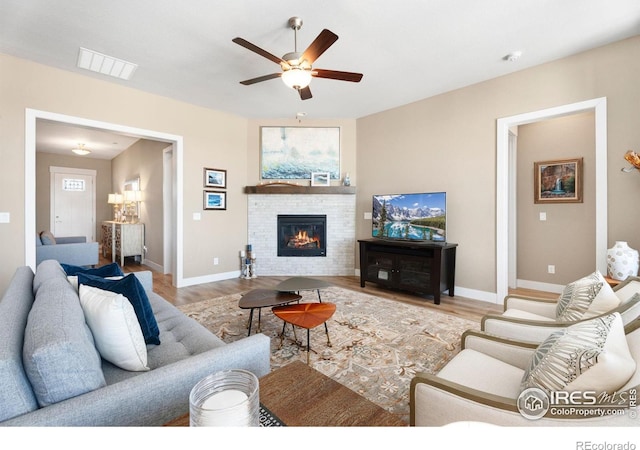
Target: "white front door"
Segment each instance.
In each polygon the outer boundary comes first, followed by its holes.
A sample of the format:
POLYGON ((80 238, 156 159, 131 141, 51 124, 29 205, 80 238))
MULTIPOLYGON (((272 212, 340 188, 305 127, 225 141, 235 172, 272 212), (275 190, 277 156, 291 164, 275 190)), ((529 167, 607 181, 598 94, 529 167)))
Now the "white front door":
POLYGON ((87 242, 95 242, 95 186, 96 170, 91 170, 56 167, 50 167, 51 177, 51 230, 54 236, 64 237, 71 236, 86 236, 87 242))

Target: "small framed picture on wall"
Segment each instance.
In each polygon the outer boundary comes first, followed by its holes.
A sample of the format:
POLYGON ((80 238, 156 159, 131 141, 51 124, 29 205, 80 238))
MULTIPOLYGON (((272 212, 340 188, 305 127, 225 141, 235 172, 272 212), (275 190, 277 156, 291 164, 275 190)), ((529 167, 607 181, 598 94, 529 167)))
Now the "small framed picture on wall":
POLYGON ((220 169, 204 168, 204 187, 221 188, 226 189, 227 185, 227 171, 220 169))
POLYGON ((226 192, 218 191, 204 191, 204 203, 203 210, 226 210, 227 203, 226 200, 226 192))

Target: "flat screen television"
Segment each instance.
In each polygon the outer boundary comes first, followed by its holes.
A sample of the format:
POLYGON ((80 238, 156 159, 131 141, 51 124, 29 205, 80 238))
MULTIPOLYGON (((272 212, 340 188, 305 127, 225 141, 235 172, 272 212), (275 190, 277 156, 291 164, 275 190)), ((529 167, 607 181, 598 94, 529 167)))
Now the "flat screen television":
POLYGON ((446 192, 431 192, 428 193, 390 194, 373 196, 372 221, 372 237, 376 238, 415 241, 429 241, 444 242, 446 238, 446 192))

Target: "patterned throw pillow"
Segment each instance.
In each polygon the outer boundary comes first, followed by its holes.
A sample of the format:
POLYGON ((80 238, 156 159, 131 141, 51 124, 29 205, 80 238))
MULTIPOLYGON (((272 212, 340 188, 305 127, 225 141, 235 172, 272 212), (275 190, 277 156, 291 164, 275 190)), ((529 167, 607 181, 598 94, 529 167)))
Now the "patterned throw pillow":
POLYGON ((624 331, 624 326, 620 314, 616 312, 605 316, 584 321, 552 334, 537 348, 523 377, 521 385, 522 389, 537 387, 548 392, 561 390, 566 391, 593 390, 610 394, 618 390, 631 378, 635 371, 636 364, 629 350, 624 331))
POLYGON ((556 316, 558 320, 565 321, 574 321, 594 317, 598 315, 606 313, 619 306, 620 300, 615 294, 610 286, 598 270, 591 274, 565 286, 559 298, 556 310, 556 316))

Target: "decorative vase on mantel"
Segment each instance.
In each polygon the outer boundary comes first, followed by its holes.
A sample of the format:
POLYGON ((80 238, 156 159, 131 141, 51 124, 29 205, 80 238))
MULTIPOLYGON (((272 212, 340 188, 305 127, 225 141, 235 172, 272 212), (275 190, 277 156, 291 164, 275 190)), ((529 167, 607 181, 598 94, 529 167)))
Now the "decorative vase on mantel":
POLYGON ((614 246, 607 250, 607 268, 608 276, 615 280, 622 281, 631 276, 637 276, 639 268, 639 254, 638 250, 633 249, 628 246, 627 242, 623 241, 616 241, 614 246))

